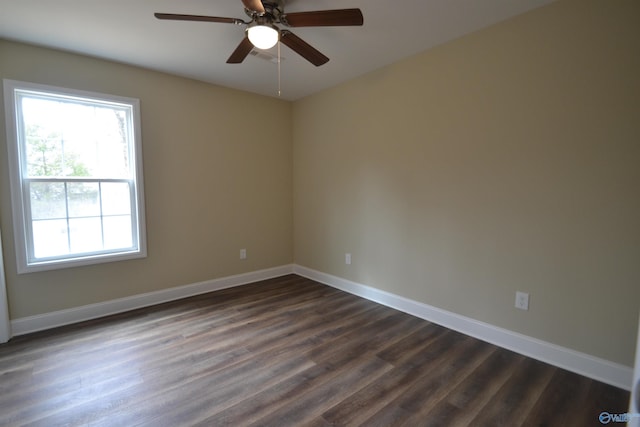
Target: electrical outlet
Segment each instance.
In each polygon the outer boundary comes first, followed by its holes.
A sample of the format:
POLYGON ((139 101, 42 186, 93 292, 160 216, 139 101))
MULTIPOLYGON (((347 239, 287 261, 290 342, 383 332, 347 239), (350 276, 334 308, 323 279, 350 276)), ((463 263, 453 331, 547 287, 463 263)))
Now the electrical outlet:
POLYGON ((350 253, 346 253, 345 256, 345 264, 350 265, 351 263, 351 255, 350 253))
POLYGON ((529 308, 529 294, 524 292, 517 291, 516 294, 515 303, 515 307, 519 309, 526 310, 530 309, 529 308))
POLYGON ((240 252, 240 259, 242 259, 243 260, 247 258, 247 253, 246 249, 241 249, 240 252))

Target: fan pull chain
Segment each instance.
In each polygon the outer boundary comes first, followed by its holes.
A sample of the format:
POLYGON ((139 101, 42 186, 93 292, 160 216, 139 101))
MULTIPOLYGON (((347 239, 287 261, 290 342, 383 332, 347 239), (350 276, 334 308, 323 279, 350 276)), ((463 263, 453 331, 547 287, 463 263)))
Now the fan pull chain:
POLYGON ((278 95, 280 98, 281 94, 281 51, 280 53, 281 44, 279 40, 278 43, 278 49, 277 47, 278 53, 277 63, 278 67, 278 95))

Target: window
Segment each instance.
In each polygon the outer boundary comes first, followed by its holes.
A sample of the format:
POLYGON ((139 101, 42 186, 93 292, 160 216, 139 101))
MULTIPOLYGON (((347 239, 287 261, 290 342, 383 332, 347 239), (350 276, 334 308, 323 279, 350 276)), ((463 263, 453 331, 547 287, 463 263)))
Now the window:
POLYGON ((18 266, 19 273, 52 269, 142 257, 146 256, 141 149, 138 100, 8 80, 4 80, 5 103, 13 212, 18 266))

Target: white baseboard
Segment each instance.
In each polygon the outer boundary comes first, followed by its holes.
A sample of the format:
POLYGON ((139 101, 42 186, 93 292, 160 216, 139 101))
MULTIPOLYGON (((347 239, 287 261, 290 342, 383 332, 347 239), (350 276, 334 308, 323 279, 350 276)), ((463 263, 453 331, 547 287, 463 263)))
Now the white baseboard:
POLYGON ((11 321, 11 335, 16 336, 84 321, 171 301, 205 293, 255 282, 293 273, 293 265, 285 265, 277 267, 211 280, 152 292, 64 310, 16 319, 11 321))
POLYGON ((293 273, 353 294, 415 316, 518 353, 614 386, 627 390, 632 389, 633 368, 563 347, 460 315, 355 282, 324 273, 294 264, 293 273))
POLYGON ((358 283, 297 265, 286 265, 192 284, 69 309, 33 316, 15 319, 11 321, 12 336, 16 336, 106 316, 205 293, 277 277, 293 273, 418 317, 507 349, 611 385, 627 390, 632 389, 633 368, 563 347, 460 315, 358 283))

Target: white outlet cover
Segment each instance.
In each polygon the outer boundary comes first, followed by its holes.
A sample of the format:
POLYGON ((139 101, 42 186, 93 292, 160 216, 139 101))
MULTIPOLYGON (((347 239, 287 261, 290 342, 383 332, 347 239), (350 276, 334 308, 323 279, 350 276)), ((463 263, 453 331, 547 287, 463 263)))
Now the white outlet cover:
POLYGON ((350 253, 346 253, 345 256, 345 264, 350 265, 351 263, 351 255, 350 253))
POLYGON ((516 294, 515 303, 515 307, 524 310, 528 310, 529 308, 529 294, 524 292, 517 291, 516 294))

